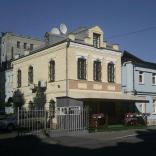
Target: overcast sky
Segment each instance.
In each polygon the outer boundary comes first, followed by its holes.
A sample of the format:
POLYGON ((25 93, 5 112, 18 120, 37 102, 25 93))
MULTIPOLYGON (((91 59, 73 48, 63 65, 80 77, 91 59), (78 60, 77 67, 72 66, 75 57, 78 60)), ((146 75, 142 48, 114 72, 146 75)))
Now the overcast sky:
POLYGON ((20 34, 43 38, 45 32, 50 31, 52 27, 59 27, 60 23, 64 23, 68 26, 68 30, 71 31, 80 26, 88 26, 99 25, 104 31, 104 39, 109 43, 118 43, 121 49, 126 50, 139 57, 147 61, 156 62, 156 0, 11 0, 0 0, 0 32, 7 32, 5 31, 14 32, 20 34))

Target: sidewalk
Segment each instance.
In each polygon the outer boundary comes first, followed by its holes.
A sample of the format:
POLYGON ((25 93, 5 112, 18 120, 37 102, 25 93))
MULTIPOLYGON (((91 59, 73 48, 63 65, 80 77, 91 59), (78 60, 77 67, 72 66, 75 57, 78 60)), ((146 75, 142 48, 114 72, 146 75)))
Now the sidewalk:
POLYGON ((52 144, 56 144, 71 147, 77 147, 93 149, 100 148, 102 147, 112 145, 110 146, 115 146, 117 142, 119 142, 125 140, 130 140, 131 137, 136 142, 140 141, 140 140, 137 136, 141 135, 145 135, 149 134, 156 133, 156 126, 151 126, 153 127, 149 127, 146 129, 135 129, 118 131, 106 132, 102 132, 90 133, 85 135, 71 136, 67 136, 55 137, 43 139, 43 143, 44 142, 52 144))

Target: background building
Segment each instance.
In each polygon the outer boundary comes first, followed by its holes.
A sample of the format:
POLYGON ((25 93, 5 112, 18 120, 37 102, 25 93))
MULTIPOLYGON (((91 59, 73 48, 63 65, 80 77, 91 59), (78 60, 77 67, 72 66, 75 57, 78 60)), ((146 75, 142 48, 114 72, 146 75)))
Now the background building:
POLYGON ((44 45, 44 41, 30 37, 21 35, 18 35, 14 33, 7 32, 2 34, 0 38, 0 89, 1 87, 0 94, 0 101, 3 102, 7 102, 8 98, 12 96, 13 92, 12 83, 12 70, 11 61, 16 57, 17 57, 29 54, 29 52, 40 47, 43 47, 44 45))
POLYGON ((156 124, 156 64, 144 61, 131 54, 127 52, 124 52, 122 58, 122 87, 123 93, 133 95, 140 97, 145 97, 148 102, 136 103, 135 102, 137 111, 141 112, 142 113, 148 113, 153 114, 148 118, 149 120, 149 124, 156 124))

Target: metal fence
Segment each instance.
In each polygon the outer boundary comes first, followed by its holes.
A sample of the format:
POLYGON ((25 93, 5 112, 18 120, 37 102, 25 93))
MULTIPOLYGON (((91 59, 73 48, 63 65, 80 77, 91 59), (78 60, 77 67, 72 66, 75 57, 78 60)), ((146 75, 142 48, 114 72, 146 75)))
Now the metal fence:
POLYGON ((47 135, 50 137, 58 136, 75 135, 82 134, 86 134, 88 129, 88 113, 87 109, 83 108, 82 108, 78 110, 65 109, 63 113, 58 109, 57 110, 57 111, 41 109, 40 110, 36 109, 30 110, 18 110, 18 129, 19 135, 25 135, 29 134, 40 135, 47 135))

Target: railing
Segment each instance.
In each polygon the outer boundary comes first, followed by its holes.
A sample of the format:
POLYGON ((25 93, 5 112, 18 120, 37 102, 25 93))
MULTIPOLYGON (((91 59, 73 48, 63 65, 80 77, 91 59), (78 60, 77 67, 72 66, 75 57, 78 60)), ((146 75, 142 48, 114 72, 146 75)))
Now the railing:
POLYGON ((32 134, 39 135, 44 134, 48 135, 52 137, 54 136, 71 135, 83 134, 85 132, 86 134, 88 127, 88 112, 86 109, 82 108, 80 110, 76 110, 68 111, 63 114, 60 114, 60 112, 51 110, 46 110, 42 109, 38 110, 34 109, 35 110, 18 110, 18 127, 19 135, 32 134))

